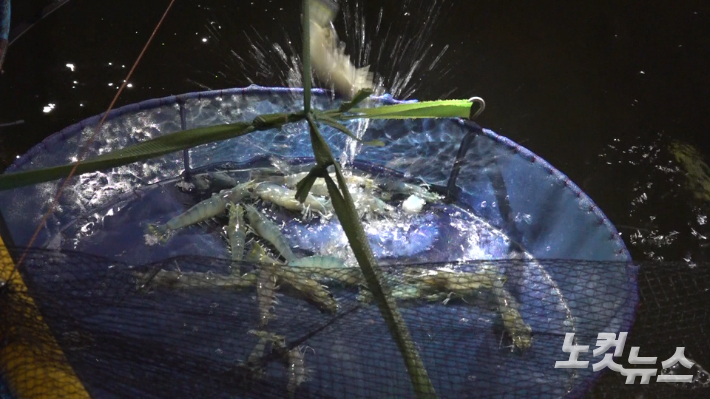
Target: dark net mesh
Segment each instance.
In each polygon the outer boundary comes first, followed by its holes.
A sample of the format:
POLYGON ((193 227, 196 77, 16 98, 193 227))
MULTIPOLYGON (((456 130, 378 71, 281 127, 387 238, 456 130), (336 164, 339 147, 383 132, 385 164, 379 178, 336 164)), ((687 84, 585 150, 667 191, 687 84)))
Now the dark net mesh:
MULTIPOLYGON (((0 298, 0 330, 2 354, 19 345, 32 347, 32 356, 7 362, 2 376, 12 384, 31 385, 42 372, 61 380, 64 375, 75 375, 84 387, 67 384, 54 397, 70 396, 84 390, 96 398, 216 398, 225 397, 380 398, 415 397, 402 357, 357 269, 302 268, 290 266, 258 265, 201 257, 179 257, 147 265, 129 265, 81 253, 34 250, 28 252, 19 270, 27 288, 11 282, 5 283, 0 298)), ((701 397, 710 393, 702 365, 708 365, 710 342, 707 332, 710 278, 709 265, 699 264, 692 269, 683 263, 629 263, 562 260, 503 260, 450 264, 382 265, 383 271, 437 393, 440 398, 614 397, 701 397), (655 368, 658 375, 693 374, 694 383, 658 383, 654 375, 649 384, 625 384, 626 376, 607 370, 594 372, 591 367, 604 356, 593 356, 598 333, 629 332, 622 356, 612 359, 626 368, 655 368), (579 360, 590 362, 585 369, 554 368, 557 361, 570 360, 562 346, 568 333, 574 333, 574 345, 589 345, 589 351, 580 353, 579 360), (664 370, 661 364, 682 346, 693 367, 689 370, 679 365, 664 370), (515 285, 533 267, 542 269, 550 278, 524 287, 515 285), (628 364, 631 346, 640 346, 640 357, 658 357, 654 365, 628 364), (627 279, 603 280, 604 270, 626 270, 627 279), (558 286, 557 281, 576 282, 558 286)), ((10 249, 15 260, 23 250, 10 249)))

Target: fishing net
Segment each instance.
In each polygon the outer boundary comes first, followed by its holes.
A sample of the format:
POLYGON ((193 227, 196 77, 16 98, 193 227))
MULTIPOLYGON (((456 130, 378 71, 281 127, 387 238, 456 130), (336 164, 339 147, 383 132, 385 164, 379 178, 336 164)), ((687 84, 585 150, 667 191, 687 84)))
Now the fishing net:
MULTIPOLYGON (((33 248, 26 247, 60 181, 0 192, 2 237, 7 249, 2 265, 0 365, 7 397, 323 397, 414 397, 414 390, 401 355, 353 259, 336 218, 311 220, 259 200, 252 204, 276 223, 298 258, 334 256, 345 263, 296 266, 232 260, 222 232, 226 216, 178 230, 164 243, 150 238, 148 225, 165 221, 227 189, 276 166, 296 173, 314 163, 304 124, 294 124, 123 167, 74 177, 33 248)), ((424 187, 443 199, 426 204, 422 211, 404 214, 404 198, 392 198, 382 214, 362 216, 370 245, 439 397, 626 397, 640 391, 647 396, 697 396, 707 391, 707 335, 710 276, 706 265, 633 262, 614 228, 593 202, 562 174, 524 148, 473 123, 459 120, 415 120, 407 121, 353 121, 347 126, 367 140, 382 139, 384 147, 365 147, 326 127, 322 134, 350 171, 424 187), (593 355, 599 333, 625 334, 629 336, 615 361, 627 369, 652 368, 669 375, 692 375, 693 383, 675 383, 625 384, 620 373, 591 368, 604 357, 593 355), (584 368, 555 368, 556 362, 571 360, 563 345, 569 336, 573 345, 589 345, 577 358, 590 363, 584 368), (660 365, 682 346, 693 368, 660 365), (633 346, 641 347, 638 357, 658 357, 653 366, 628 363, 633 346)), ((300 90, 251 87, 246 89, 190 94, 132 105, 111 112, 88 156, 191 127, 250 120, 260 113, 295 111, 301 103, 300 90)), ((9 172, 72 162, 98 120, 98 116, 56 133, 17 161, 9 172)), ((316 91, 317 108, 332 108, 339 103, 326 92, 316 91)), ((369 106, 396 102, 386 96, 368 99, 369 106)), ((275 250, 258 237, 249 246, 261 242, 274 257, 275 250)))
MULTIPOLYGON (((375 305, 357 297, 361 290, 338 282, 338 275, 324 281, 340 304, 336 313, 326 312, 287 288, 280 290, 272 319, 265 330, 282 337, 273 343, 254 333, 261 330, 255 287, 242 288, 228 284, 230 261, 200 257, 179 257, 147 265, 130 265, 80 253, 32 250, 20 271, 27 281, 27 292, 10 285, 2 291, 4 348, 10 348, 20 342, 33 348, 33 360, 41 363, 37 370, 16 362, 2 373, 16 384, 30 386, 40 372, 58 373, 66 358, 83 386, 65 385, 67 395, 85 390, 95 397, 287 397, 296 375, 308 378, 294 391, 296 397, 414 397, 402 359, 375 305), (302 367, 290 368, 289 353, 292 349, 301 352, 302 367), (137 281, 136 274, 155 275, 152 282, 137 281), (170 278, 152 272, 181 270, 170 278), (52 350, 55 338, 63 353, 52 350)), ((520 294, 520 312, 531 327, 532 346, 523 352, 516 350, 491 293, 451 299, 447 304, 421 297, 398 301, 439 397, 548 397, 581 396, 600 372, 594 373, 590 365, 602 359, 583 352, 578 359, 591 362, 586 369, 554 369, 554 363, 570 357, 561 350, 565 334, 573 331, 580 344, 594 348, 598 332, 628 331, 635 314, 627 305, 634 301, 637 275, 642 302, 621 357, 614 360, 630 369, 643 367, 626 363, 631 346, 641 346, 640 356, 658 356, 658 363, 670 357, 677 346, 684 346, 686 357, 701 364, 708 359, 707 310, 709 275, 705 264, 691 270, 681 264, 594 262, 562 260, 477 261, 457 266, 462 271, 494 266, 502 270, 544 268, 560 281, 577 282, 573 289, 561 291, 574 318, 563 317, 550 293, 559 288, 552 284, 536 284, 520 294), (602 281, 601 277, 618 267, 627 271, 627 278, 602 281)), ((596 391, 614 397, 626 397, 635 391, 654 397, 696 397, 707 390, 707 376, 698 367, 688 370, 681 367, 676 373, 694 375, 698 383, 647 385, 624 385, 624 378, 613 372, 611 384, 601 384, 596 391)), ((434 269, 438 264, 384 266, 387 275, 393 283, 410 269, 434 269)), ((240 264, 243 270, 257 266, 240 264)))

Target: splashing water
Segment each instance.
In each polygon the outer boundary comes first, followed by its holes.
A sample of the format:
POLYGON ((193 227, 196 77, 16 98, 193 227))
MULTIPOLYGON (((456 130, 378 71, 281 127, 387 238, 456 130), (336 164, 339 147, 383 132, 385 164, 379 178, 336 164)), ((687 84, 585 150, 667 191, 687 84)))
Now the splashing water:
MULTIPOLYGON (((372 23, 367 21, 366 14, 374 15, 372 7, 368 10, 363 0, 340 0, 339 10, 334 22, 339 35, 354 66, 359 68, 369 66, 374 75, 375 87, 400 99, 411 98, 420 87, 426 74, 435 74, 439 80, 448 73, 441 61, 449 47, 436 48, 431 41, 443 12, 451 10, 444 1, 422 2, 404 1, 397 7, 380 6, 372 23)), ((217 15, 211 14, 206 28, 215 43, 224 42, 229 46, 228 55, 217 74, 228 80, 232 77, 239 77, 249 84, 302 87, 301 32, 299 24, 281 22, 277 19, 275 23, 282 26, 279 37, 269 36, 252 27, 240 30, 246 45, 245 51, 231 48, 232 35, 225 33, 217 15), (298 28, 298 32, 290 32, 294 28, 298 28)), ((340 162, 344 169, 352 162, 363 145, 348 137, 344 151, 340 156, 340 162)), ((368 120, 359 120, 349 126, 357 138, 362 138, 370 123, 368 120)), ((314 87, 327 87, 312 72, 311 77, 314 87)), ((213 89, 198 82, 192 82, 204 89, 213 89)), ((301 98, 294 94, 294 103, 301 98)), ((230 84, 241 83, 229 80, 230 84)))
MULTIPOLYGON (((439 49, 430 41, 439 25, 438 21, 446 11, 450 11, 451 5, 441 0, 425 2, 402 1, 398 7, 380 6, 373 23, 368 24, 366 14, 374 14, 375 9, 368 8, 362 0, 340 0, 338 14, 334 22, 340 38, 345 44, 347 53, 356 67, 369 66, 375 77, 375 84, 396 98, 403 99, 411 98, 421 86, 424 75, 431 74, 439 79, 451 71, 441 61, 449 47, 448 43, 439 49)), ((227 32, 228 24, 210 9, 203 8, 208 14, 208 22, 205 26, 215 50, 228 53, 217 73, 230 84, 251 84, 302 87, 301 34, 300 22, 275 18, 273 23, 281 26, 280 35, 268 35, 260 32, 253 26, 234 34, 227 32), (245 45, 238 50, 232 45, 239 35, 245 45)), ((312 74, 313 87, 327 87, 312 74)), ((202 88, 211 89, 208 85, 192 81, 202 88)))
POLYGON ((615 139, 597 156, 604 168, 619 173, 619 169, 624 170, 623 179, 629 179, 628 186, 633 188, 628 192, 626 211, 617 218, 616 225, 626 237, 631 248, 640 251, 646 259, 661 261, 665 259, 683 259, 693 268, 696 262, 708 259, 707 240, 709 235, 707 216, 710 211, 710 180, 707 166, 697 150, 689 143, 679 142, 666 134, 654 133, 634 139, 615 139))

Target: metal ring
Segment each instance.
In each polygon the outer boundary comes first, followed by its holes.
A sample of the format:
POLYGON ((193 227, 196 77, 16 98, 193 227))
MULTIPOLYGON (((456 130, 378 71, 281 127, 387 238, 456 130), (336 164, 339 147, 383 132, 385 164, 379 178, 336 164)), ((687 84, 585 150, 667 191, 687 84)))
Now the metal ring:
POLYGON ((485 107, 485 101, 480 97, 471 97, 468 101, 473 103, 477 102, 480 104, 480 108, 472 115, 469 116, 469 119, 472 120, 474 119, 484 111, 485 107))

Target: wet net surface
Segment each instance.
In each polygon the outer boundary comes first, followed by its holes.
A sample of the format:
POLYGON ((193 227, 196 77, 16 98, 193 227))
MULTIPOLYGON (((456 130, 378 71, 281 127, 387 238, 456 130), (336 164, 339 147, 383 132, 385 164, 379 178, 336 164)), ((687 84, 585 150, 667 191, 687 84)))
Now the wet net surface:
MULTIPOLYGON (((74 373, 91 397, 161 398, 204 397, 294 397, 311 398, 415 397, 400 354, 357 269, 304 268, 236 263, 221 259, 183 256, 145 265, 132 265, 77 252, 30 250, 20 269, 26 288, 9 283, 2 288, 2 351, 9 354, 15 345, 31 346, 32 358, 17 359, 2 371, 6 381, 38 381, 38 373, 74 373), (21 365, 29 361, 36 369, 21 365)), ((707 334, 710 273, 704 263, 690 269, 685 263, 635 263, 558 260, 504 260, 446 264, 381 265, 439 397, 631 397, 701 397, 709 393, 705 367, 710 356, 707 334), (671 357, 677 347, 685 346, 685 356, 695 363, 690 371, 678 365, 670 373, 694 375, 695 383, 659 383, 654 376, 648 385, 626 385, 620 373, 591 370, 604 357, 592 355, 600 332, 629 332, 622 356, 613 360, 626 368, 655 368, 662 374, 661 362, 671 357), (555 362, 570 359, 562 348, 567 333, 575 333, 576 345, 589 345, 589 352, 579 354, 580 361, 589 361, 587 368, 573 369, 555 368, 555 362), (578 283, 516 286, 516 273, 525 273, 533 263, 553 276, 578 283), (632 365, 628 363, 630 347, 639 345, 641 357, 658 357, 655 365, 632 365), (626 279, 605 280, 597 277, 616 269, 626 270, 626 279)), ((83 388, 64 384, 66 392, 55 392, 58 398, 83 388)), ((10 248, 16 260, 23 250, 10 248)))

